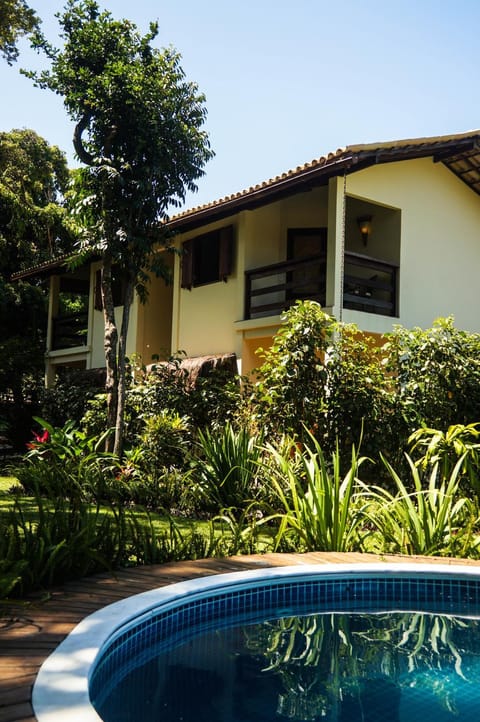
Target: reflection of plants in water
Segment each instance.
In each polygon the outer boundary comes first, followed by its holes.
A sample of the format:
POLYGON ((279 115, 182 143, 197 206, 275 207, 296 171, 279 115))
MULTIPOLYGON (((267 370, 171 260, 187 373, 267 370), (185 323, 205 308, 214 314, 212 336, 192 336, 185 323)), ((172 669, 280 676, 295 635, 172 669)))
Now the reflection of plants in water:
POLYGON ((278 674, 281 678, 284 691, 279 695, 277 713, 293 720, 313 720, 331 715, 348 696, 360 706, 364 703, 361 698, 367 688, 382 678, 398 691, 398 700, 401 687, 421 686, 422 690, 429 690, 450 713, 455 713, 455 676, 448 673, 452 669, 465 681, 476 681, 468 671, 469 661, 464 665, 465 643, 468 639, 468 657, 478 656, 480 647, 480 630, 478 622, 470 622, 454 617, 409 612, 372 615, 352 614, 334 614, 284 618, 251 627, 247 630, 247 646, 252 652, 265 658, 264 670, 278 674))
POLYGON ((315 720, 318 716, 325 717, 328 711, 337 706, 343 695, 343 689, 351 685, 351 678, 357 676, 356 661, 352 654, 348 616, 334 614, 285 618, 267 622, 263 625, 254 626, 247 631, 247 646, 251 652, 261 654, 265 657, 266 663, 264 671, 272 671, 280 675, 285 692, 280 694, 278 700, 277 713, 294 720, 315 720))

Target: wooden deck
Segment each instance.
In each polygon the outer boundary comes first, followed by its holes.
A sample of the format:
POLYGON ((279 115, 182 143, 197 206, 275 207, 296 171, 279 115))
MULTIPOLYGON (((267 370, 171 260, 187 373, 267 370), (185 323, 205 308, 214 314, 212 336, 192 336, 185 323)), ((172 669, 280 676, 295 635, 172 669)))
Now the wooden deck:
POLYGON ((270 554, 259 556, 247 556, 165 564, 120 571, 115 576, 104 574, 69 583, 44 595, 34 597, 24 604, 1 603, 0 612, 0 722, 35 722, 31 703, 31 692, 35 678, 42 663, 78 622, 101 607, 129 596, 158 587, 202 576, 266 567, 317 563, 400 562, 412 561, 428 563, 480 565, 478 562, 422 557, 380 556, 356 553, 311 553, 307 554, 270 554))

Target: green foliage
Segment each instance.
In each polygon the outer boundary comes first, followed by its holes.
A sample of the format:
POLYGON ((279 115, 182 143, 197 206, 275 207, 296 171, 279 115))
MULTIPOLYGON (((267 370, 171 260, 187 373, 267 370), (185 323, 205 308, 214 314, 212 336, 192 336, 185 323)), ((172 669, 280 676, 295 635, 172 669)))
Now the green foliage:
POLYGON ((82 258, 95 253, 101 260, 101 284, 105 323, 104 342, 107 371, 107 424, 114 429, 114 451, 120 456, 123 448, 126 378, 126 347, 130 310, 135 290, 143 302, 147 296, 148 271, 166 278, 170 275, 160 247, 171 246, 171 239, 163 223, 171 207, 183 203, 187 190, 193 191, 207 161, 212 157, 207 134, 202 128, 206 118, 205 99, 195 83, 186 81, 178 53, 172 49, 159 50, 152 44, 158 32, 158 25, 152 22, 148 33, 142 37, 129 20, 115 20, 108 11, 101 12, 95 0, 68 0, 64 12, 58 15, 64 46, 62 50, 55 48, 38 32, 33 41, 34 47, 43 51, 51 63, 50 70, 28 73, 38 86, 61 94, 68 114, 75 123, 74 148, 83 165, 75 174, 70 200, 82 230, 80 249, 82 258), (112 268, 115 264, 123 283, 121 328, 117 328, 112 290, 112 268))
POLYGON ((348 463, 351 446, 361 444, 362 450, 367 456, 377 456, 380 450, 387 451, 392 455, 395 449, 401 450, 401 443, 408 432, 399 409, 394 383, 384 368, 385 360, 384 349, 376 343, 373 338, 360 332, 354 324, 338 324, 336 333, 328 353, 328 361, 326 365, 327 385, 328 391, 325 403, 326 409, 326 428, 322 446, 331 453, 337 446, 348 463))
POLYGON ((264 428, 270 440, 287 433, 302 441, 305 437, 305 429, 312 433, 328 454, 338 449, 347 464, 352 444, 361 444, 365 453, 375 458, 381 450, 401 469, 410 434, 420 427, 440 429, 459 424, 472 425, 480 416, 480 336, 455 329, 452 318, 437 320, 432 329, 410 331, 397 327, 382 346, 353 325, 338 323, 322 311, 318 304, 308 301, 298 303, 287 312, 271 349, 261 354, 265 362, 255 371, 253 386, 246 405, 239 413, 240 418, 247 416, 254 427, 264 428))
POLYGON ((105 394, 99 394, 99 387, 95 386, 86 378, 81 379, 76 375, 68 375, 56 379, 55 387, 43 388, 38 392, 38 402, 41 408, 40 415, 53 426, 63 426, 68 422, 74 422, 90 436, 100 436, 104 431, 106 427, 105 394))
POLYGON ((23 36, 30 33, 38 26, 39 20, 33 9, 30 8, 24 0, 2 0, 0 16, 0 55, 2 55, 9 65, 18 59, 18 54, 17 42, 23 36))
POLYGON ((88 499, 101 497, 105 491, 109 474, 116 468, 117 460, 113 455, 102 451, 107 432, 98 437, 91 437, 76 427, 74 422, 70 421, 60 428, 54 427, 41 418, 33 417, 43 431, 37 435, 37 439, 29 444, 30 449, 23 462, 14 471, 25 490, 30 491, 37 489, 43 493, 67 498, 74 503, 81 503, 88 499))
POLYGON ((357 476, 359 467, 365 459, 358 456, 353 447, 350 468, 342 479, 339 451, 333 453, 331 467, 327 463, 318 441, 311 434, 309 444, 301 449, 293 442, 288 450, 281 451, 269 445, 271 461, 269 465, 270 481, 283 511, 270 517, 265 521, 280 520, 275 545, 279 547, 305 551, 350 551, 360 549, 362 545, 361 530, 364 519, 358 500, 357 476))
POLYGON ((168 410, 162 410, 159 414, 146 417, 144 429, 140 437, 140 444, 149 462, 162 467, 182 466, 187 452, 190 446, 190 430, 188 418, 168 410))
POLYGON ((411 453, 420 452, 420 456, 414 463, 424 471, 438 464, 444 478, 449 477, 461 457, 463 461, 460 468, 461 475, 467 479, 470 486, 480 499, 480 423, 475 423, 467 425, 459 424, 449 426, 446 432, 423 427, 414 432, 410 437, 411 453))
POLYGON ((336 321, 321 310, 320 305, 312 301, 299 301, 286 312, 282 319, 283 323, 278 332, 270 349, 261 352, 262 364, 255 372, 256 377, 250 402, 252 423, 265 428, 267 435, 274 431, 293 434, 301 439, 304 435, 305 428, 315 432, 318 427, 323 428, 327 402, 327 372, 325 364, 325 355, 330 345, 336 329, 336 321))
POLYGON ((0 517, 0 553, 2 560, 2 584, 0 594, 4 596, 10 593, 23 594, 30 590, 51 585, 101 570, 114 568, 125 561, 125 549, 122 543, 122 532, 117 518, 101 513, 99 508, 83 504, 72 506, 68 500, 52 494, 48 503, 37 490, 35 494, 36 518, 34 522, 24 513, 20 499, 15 499, 15 505, 9 515, 0 517))
POLYGON ((412 330, 396 327, 385 347, 389 362, 387 367, 396 377, 399 408, 405 419, 410 432, 423 426, 440 430, 454 424, 469 424, 480 419, 480 335, 456 329, 452 317, 436 320, 431 329, 424 330, 417 328, 412 330))
POLYGON ((55 146, 51 146, 32 130, 23 129, 0 133, 0 393, 12 394, 20 414, 31 392, 32 386, 43 371, 46 321, 46 289, 40 285, 9 280, 13 274, 37 264, 55 254, 67 252, 72 248, 74 235, 61 200, 69 178, 65 155, 55 146))
POLYGON ((448 478, 441 474, 438 462, 432 465, 429 476, 425 480, 411 457, 407 457, 415 492, 409 492, 407 486, 387 461, 383 461, 395 485, 396 494, 381 488, 367 489, 366 496, 376 502, 370 508, 368 514, 371 523, 380 533, 381 547, 378 551, 392 551, 397 553, 448 556, 466 556, 477 555, 480 544, 480 537, 476 533, 479 520, 479 506, 460 493, 460 472, 465 458, 461 455, 448 478))
POLYGON ((247 429, 235 430, 228 421, 222 431, 199 431, 199 456, 192 471, 192 476, 195 487, 207 508, 218 510, 226 508, 242 508, 258 494, 259 466, 262 456, 262 435, 251 435, 247 429))

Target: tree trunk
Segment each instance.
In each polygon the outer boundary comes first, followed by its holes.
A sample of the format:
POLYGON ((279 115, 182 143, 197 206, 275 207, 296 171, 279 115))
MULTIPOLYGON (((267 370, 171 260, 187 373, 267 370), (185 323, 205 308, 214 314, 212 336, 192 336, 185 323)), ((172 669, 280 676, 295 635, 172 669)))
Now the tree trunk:
MULTIPOLYGON (((116 428, 118 400, 118 375, 117 358, 118 332, 116 324, 112 288, 112 262, 111 257, 105 257, 103 262, 101 287, 102 293, 102 300, 104 319, 104 347, 106 363, 106 379, 105 388, 107 399, 107 428, 116 428)), ((106 446, 108 451, 111 451, 113 447, 113 440, 108 438, 106 446)))
POLYGON ((115 434, 114 453, 120 458, 123 451, 124 416, 126 393, 126 348, 131 306, 132 305, 134 290, 134 279, 129 277, 125 289, 123 302, 123 314, 118 349, 118 387, 117 410, 115 429, 115 434))

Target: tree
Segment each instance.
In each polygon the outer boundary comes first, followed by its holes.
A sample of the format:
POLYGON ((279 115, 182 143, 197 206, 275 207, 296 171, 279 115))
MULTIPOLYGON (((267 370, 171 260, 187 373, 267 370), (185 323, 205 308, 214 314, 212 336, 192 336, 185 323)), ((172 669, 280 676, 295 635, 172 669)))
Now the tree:
POLYGON ((23 404, 23 383, 26 375, 40 370, 43 365, 46 292, 40 286, 19 281, 12 283, 9 279, 13 273, 30 267, 55 255, 67 252, 73 248, 73 235, 68 222, 66 211, 62 204, 69 177, 65 155, 55 146, 51 146, 32 130, 23 129, 0 133, 0 391, 12 393, 18 408, 23 404))
POLYGON ((76 124, 73 142, 76 153, 83 165, 77 176, 77 210, 84 229, 80 249, 83 256, 93 253, 102 260, 102 294, 105 330, 104 340, 107 376, 108 423, 115 428, 114 451, 120 455, 122 451, 125 392, 126 344, 130 310, 135 290, 143 301, 147 297, 147 272, 166 274, 159 248, 170 243, 164 227, 168 209, 184 202, 186 190, 196 190, 195 180, 203 174, 203 167, 212 155, 206 133, 202 129, 206 116, 205 101, 196 84, 186 81, 178 53, 172 49, 158 50, 151 45, 158 33, 157 24, 151 23, 149 32, 142 37, 134 24, 126 20, 114 20, 109 12, 100 10, 95 0, 68 0, 63 13, 58 16, 65 44, 63 50, 53 48, 39 32, 33 45, 50 57, 51 69, 31 76, 39 87, 50 89, 63 97, 68 114, 76 124), (117 328, 112 295, 112 271, 114 267, 123 279, 123 312, 120 333, 117 328))
POLYGON ((0 53, 10 65, 17 59, 18 55, 17 41, 22 36, 32 32, 37 28, 40 21, 36 15, 34 10, 29 7, 24 0, 0 0, 0 53))

